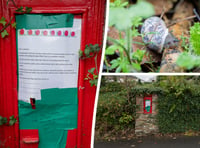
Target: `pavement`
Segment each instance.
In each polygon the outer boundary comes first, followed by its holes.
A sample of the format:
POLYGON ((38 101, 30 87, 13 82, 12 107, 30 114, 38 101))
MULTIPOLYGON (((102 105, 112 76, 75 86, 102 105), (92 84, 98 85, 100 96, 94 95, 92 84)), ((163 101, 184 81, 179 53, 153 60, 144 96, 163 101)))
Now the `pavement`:
POLYGON ((200 136, 195 136, 197 137, 187 137, 167 138, 166 137, 164 138, 146 137, 141 139, 131 140, 118 141, 102 142, 95 142, 94 147, 95 148, 200 148, 200 136))

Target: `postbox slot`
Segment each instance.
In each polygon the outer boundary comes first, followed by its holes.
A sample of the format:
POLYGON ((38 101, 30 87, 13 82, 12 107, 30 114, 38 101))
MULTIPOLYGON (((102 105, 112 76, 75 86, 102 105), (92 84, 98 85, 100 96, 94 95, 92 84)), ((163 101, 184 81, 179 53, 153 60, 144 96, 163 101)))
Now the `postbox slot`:
POLYGON ((25 137, 24 139, 23 137, 23 142, 27 144, 30 144, 39 143, 39 138, 37 137, 25 137))

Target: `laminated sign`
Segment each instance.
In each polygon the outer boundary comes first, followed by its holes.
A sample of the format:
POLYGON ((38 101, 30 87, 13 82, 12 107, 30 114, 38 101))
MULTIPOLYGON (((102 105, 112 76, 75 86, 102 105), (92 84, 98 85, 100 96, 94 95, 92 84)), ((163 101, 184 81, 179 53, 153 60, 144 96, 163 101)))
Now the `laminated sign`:
POLYGON ((39 142, 39 148, 65 148, 68 130, 72 130, 77 128, 78 97, 77 82, 78 78, 79 58, 78 52, 79 53, 81 38, 81 18, 76 18, 71 14, 25 14, 16 16, 17 28, 16 33, 17 37, 18 71, 18 82, 19 118, 20 130, 26 131, 31 130, 38 130, 39 142))

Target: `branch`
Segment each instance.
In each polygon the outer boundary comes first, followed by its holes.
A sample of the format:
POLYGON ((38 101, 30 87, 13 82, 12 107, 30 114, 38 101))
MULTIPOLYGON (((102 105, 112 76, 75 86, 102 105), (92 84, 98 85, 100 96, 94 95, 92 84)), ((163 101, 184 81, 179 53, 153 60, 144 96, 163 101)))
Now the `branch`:
POLYGON ((166 26, 169 27, 175 25, 177 23, 191 19, 193 19, 197 17, 196 15, 192 15, 194 16, 185 17, 187 18, 177 20, 166 26))

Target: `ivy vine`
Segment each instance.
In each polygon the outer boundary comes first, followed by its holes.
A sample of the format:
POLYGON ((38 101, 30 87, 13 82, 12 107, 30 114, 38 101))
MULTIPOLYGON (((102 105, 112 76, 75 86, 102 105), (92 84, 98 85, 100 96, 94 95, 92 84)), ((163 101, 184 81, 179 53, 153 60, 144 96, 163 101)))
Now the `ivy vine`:
POLYGON ((17 119, 13 116, 15 115, 13 115, 9 117, 9 120, 5 117, 0 116, 0 126, 6 125, 13 126, 17 121, 17 119))
MULTIPOLYGON (((13 20, 13 18, 12 16, 8 22, 4 16, 3 15, 0 19, 0 28, 1 28, 0 30, 1 38, 4 38, 10 34, 8 33, 7 29, 11 24, 12 28, 16 28, 16 22, 11 21, 13 20)), ((18 7, 15 2, 14 0, 7 0, 7 7, 10 1, 11 2, 12 2, 15 8, 16 8, 15 11, 19 13, 29 13, 33 10, 32 9, 31 7, 24 7, 22 6, 18 7)))
POLYGON ((100 50, 100 48, 99 44, 88 44, 90 45, 86 45, 84 50, 85 51, 79 50, 79 58, 83 60, 85 59, 92 58, 94 57, 95 67, 93 67, 90 69, 89 69, 87 74, 84 80, 88 80, 91 86, 97 86, 98 79, 98 75, 99 71, 98 73, 97 60, 97 56, 100 50))

